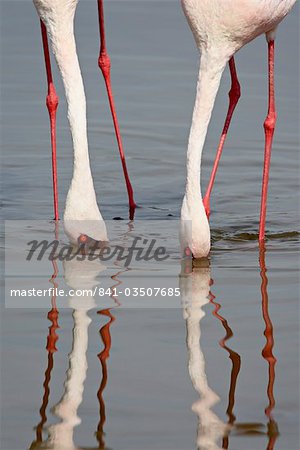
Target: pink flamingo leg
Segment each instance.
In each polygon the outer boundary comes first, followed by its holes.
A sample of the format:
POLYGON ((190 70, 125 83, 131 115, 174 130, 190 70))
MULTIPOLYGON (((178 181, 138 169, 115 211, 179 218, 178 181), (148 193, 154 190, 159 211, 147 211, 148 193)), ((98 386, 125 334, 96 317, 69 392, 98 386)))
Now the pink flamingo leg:
POLYGON ((124 175, 128 194, 130 211, 130 219, 133 219, 134 211, 136 207, 136 204, 134 200, 132 186, 130 181, 125 158, 120 130, 115 107, 111 84, 110 69, 111 67, 110 58, 107 52, 106 45, 105 31, 104 18, 104 13, 103 0, 98 0, 99 27, 100 33, 100 52, 98 60, 98 65, 102 72, 105 81, 109 102, 116 135, 124 175))
POLYGON ((51 136, 52 158, 52 169, 53 185, 54 207, 54 219, 59 221, 58 202, 57 174, 56 142, 56 113, 59 101, 59 99, 56 93, 55 87, 53 83, 51 66, 49 50, 47 32, 44 22, 40 21, 41 27, 43 46, 44 53, 48 87, 48 93, 46 99, 46 103, 49 114, 50 122, 51 136))
POLYGON ((268 53, 269 75, 269 98, 268 113, 266 119, 264 123, 265 137, 265 154, 264 158, 263 179, 262 187, 261 208, 260 217, 259 240, 261 243, 265 238, 265 224, 266 216, 267 198, 268 188, 269 172, 271 156, 272 144, 276 121, 275 99, 274 90, 274 39, 268 43, 268 53))
POLYGON ((203 200, 203 202, 208 218, 210 214, 210 197, 214 183, 219 163, 224 145, 233 114, 241 94, 240 91, 240 86, 237 75, 236 70, 234 58, 233 56, 229 61, 229 64, 231 76, 231 88, 229 92, 229 105, 227 114, 224 125, 219 144, 214 164, 207 190, 203 200))

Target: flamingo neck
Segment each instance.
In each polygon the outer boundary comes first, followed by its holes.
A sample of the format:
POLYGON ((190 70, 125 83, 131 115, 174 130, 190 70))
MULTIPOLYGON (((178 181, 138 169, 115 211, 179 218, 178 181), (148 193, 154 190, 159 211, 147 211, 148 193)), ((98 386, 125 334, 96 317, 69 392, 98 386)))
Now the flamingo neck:
POLYGON ((84 184, 85 191, 89 190, 94 192, 94 189, 89 159, 86 114, 86 101, 83 82, 79 63, 77 55, 74 33, 74 20, 75 8, 68 14, 62 23, 53 25, 50 22, 47 27, 52 43, 53 50, 62 78, 65 90, 68 108, 68 117, 73 145, 74 153, 74 161, 73 170, 72 187, 84 184))
POLYGON ((211 56, 206 53, 202 53, 198 79, 196 97, 191 126, 188 144, 187 157, 187 165, 186 188, 185 194, 187 201, 202 198, 200 182, 201 180, 201 163, 202 153, 211 116, 216 96, 220 83, 221 78, 226 62, 225 58, 219 58, 211 56))
POLYGON ((73 177, 74 181, 81 181, 84 176, 84 181, 92 182, 92 178, 90 166, 88 147, 86 115, 86 101, 83 82, 76 50, 74 35, 72 30, 66 51, 68 51, 69 58, 63 62, 61 69, 63 79, 65 86, 66 95, 68 106, 68 116, 73 144, 74 154, 74 158, 73 177))

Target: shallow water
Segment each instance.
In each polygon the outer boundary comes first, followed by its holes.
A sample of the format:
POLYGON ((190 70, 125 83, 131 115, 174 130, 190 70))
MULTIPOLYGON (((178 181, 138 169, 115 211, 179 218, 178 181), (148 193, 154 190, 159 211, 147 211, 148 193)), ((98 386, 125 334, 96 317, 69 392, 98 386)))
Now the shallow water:
MULTIPOLYGON (((68 448, 155 449, 188 450, 198 448, 263 449, 296 450, 299 446, 299 263, 298 242, 299 202, 297 194, 299 186, 299 65, 297 57, 299 34, 299 5, 279 28, 276 44, 276 80, 278 119, 273 150, 268 208, 266 253, 259 253, 257 237, 263 154, 263 123, 267 106, 267 49, 263 36, 241 50, 236 58, 242 90, 242 96, 227 142, 213 195, 211 221, 213 243, 209 269, 201 267, 183 276, 177 245, 177 223, 184 186, 185 152, 194 98, 198 60, 193 40, 177 2, 120 1, 106 2, 106 15, 113 84, 128 163, 139 207, 133 224, 128 224, 127 200, 104 87, 97 65, 98 39, 95 2, 81 1, 78 7, 76 22, 78 49, 87 95, 90 151, 97 196, 114 245, 133 235, 154 236, 169 248, 170 258, 160 265, 133 261, 127 269, 112 261, 104 267, 78 265, 66 267, 59 263, 55 282, 60 287, 81 283, 82 272, 90 274, 84 283, 103 286, 169 286, 181 288, 181 297, 148 299, 122 295, 118 298, 57 299, 58 319, 50 297, 41 298, 40 307, 14 307, 7 298, 1 321, 1 450, 47 447, 49 436, 60 450, 64 438, 72 441, 68 448), (116 216, 127 220, 110 222, 116 216)), ((51 182, 48 119, 44 104, 46 88, 38 21, 31 2, 2 1, 1 56, 2 128, 4 219, 32 222, 31 234, 53 239, 51 182)), ((61 101, 58 112, 58 167, 61 212, 70 180, 72 152, 61 81, 55 68, 55 81, 61 101)), ((203 188, 207 182, 227 107, 228 75, 226 71, 216 104, 203 156, 203 188)), ((47 261, 25 274, 25 284, 47 286, 55 268, 47 261)), ((17 251, 28 236, 28 228, 15 226, 22 232, 7 242, 8 248, 17 251)), ((20 281, 19 260, 10 269, 8 284, 20 281)))

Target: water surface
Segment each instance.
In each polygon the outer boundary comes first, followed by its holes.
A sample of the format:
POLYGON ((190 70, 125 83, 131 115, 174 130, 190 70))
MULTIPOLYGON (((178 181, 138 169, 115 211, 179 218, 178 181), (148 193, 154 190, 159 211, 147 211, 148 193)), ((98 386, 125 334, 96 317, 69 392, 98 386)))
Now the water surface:
MULTIPOLYGON (((106 15, 109 50, 112 58, 112 79, 127 158, 138 204, 135 223, 128 226, 127 200, 103 82, 97 66, 98 38, 95 2, 81 1, 75 21, 78 50, 86 87, 90 152, 96 191, 103 216, 108 222, 115 217, 125 218, 110 230, 112 242, 124 239, 127 233, 153 234, 168 244, 172 257, 157 270, 151 265, 133 263, 127 271, 112 262, 106 266, 88 269, 91 285, 98 279, 107 286, 141 283, 169 283, 182 289, 182 297, 170 299, 167 308, 157 302, 120 298, 121 306, 112 299, 67 299, 58 301, 57 311, 51 297, 43 299, 42 308, 2 309, 1 339, 1 449, 47 448, 50 439, 61 449, 60 439, 69 439, 69 448, 156 449, 186 450, 198 448, 265 449, 296 450, 299 446, 299 264, 298 243, 299 202, 297 194, 299 186, 299 66, 297 58, 299 34, 299 9, 298 5, 279 29, 276 44, 276 81, 278 120, 273 150, 268 208, 266 253, 259 254, 257 241, 264 139, 262 124, 267 111, 267 47, 263 36, 239 52, 236 59, 242 90, 242 97, 232 124, 211 202, 212 248, 209 271, 203 267, 184 277, 178 255, 176 228, 184 186, 186 147, 194 98, 198 61, 197 51, 178 2, 122 1, 106 2, 106 15), (74 401, 72 412, 64 413, 62 406, 67 403, 69 390, 74 401)), ((2 169, 5 220, 33 220, 33 233, 48 237, 53 236, 52 205, 48 118, 44 105, 46 86, 37 16, 31 2, 2 1, 1 55, 2 169), (43 229, 37 227, 35 220, 45 220, 43 229)), ((72 152, 61 80, 54 68, 55 83, 61 100, 58 112, 58 160, 60 207, 62 211, 72 172, 72 152)), ((202 184, 206 186, 227 107, 229 76, 225 72, 204 149, 202 184)), ((63 267, 60 263, 55 281, 60 287, 81 282, 82 267, 63 267)), ((56 269, 49 263, 27 277, 27 283, 38 277, 43 286, 51 286, 49 279, 56 269)))

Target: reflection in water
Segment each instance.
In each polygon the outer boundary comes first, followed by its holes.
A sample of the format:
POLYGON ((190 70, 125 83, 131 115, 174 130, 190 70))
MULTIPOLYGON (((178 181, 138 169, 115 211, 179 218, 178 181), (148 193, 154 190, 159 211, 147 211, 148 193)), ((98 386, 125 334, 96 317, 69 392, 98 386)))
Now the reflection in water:
POLYGON ((263 242, 260 247, 259 259, 261 280, 262 311, 265 327, 264 334, 266 338, 266 344, 262 351, 262 356, 268 363, 269 369, 269 373, 267 390, 267 394, 269 401, 269 403, 265 410, 266 415, 269 421, 268 424, 268 434, 269 440, 267 450, 271 450, 274 449, 276 441, 279 435, 278 427, 276 421, 273 419, 272 412, 275 406, 274 390, 275 376, 275 371, 276 359, 273 354, 274 341, 273 334, 273 326, 269 315, 268 306, 268 295, 267 288, 268 284, 267 271, 265 261, 265 256, 266 250, 263 242))
MULTIPOLYGON (((108 378, 107 360, 110 355, 110 351, 112 343, 111 338, 110 328, 115 319, 115 318, 111 313, 111 308, 109 308, 98 311, 98 314, 108 318, 108 321, 99 331, 104 347, 102 351, 98 355, 101 364, 102 372, 102 377, 97 395, 99 402, 99 414, 100 418, 96 433, 96 437, 99 445, 98 449, 103 449, 107 448, 104 439, 104 425, 106 421, 106 415, 105 402, 103 396, 104 391, 107 384, 108 378)), ((130 267, 125 267, 110 278, 115 282, 111 287, 111 297, 118 308, 120 304, 117 296, 114 295, 115 289, 123 283, 117 276, 130 270, 130 267)), ((128 230, 122 237, 122 247, 127 248, 128 235, 134 228, 133 221, 128 221, 128 230)), ((120 261, 116 260, 113 264, 118 267, 120 266, 120 261)))
MULTIPOLYGON (((198 416, 199 420, 197 435, 197 448, 203 450, 220 449, 217 442, 222 437, 222 449, 229 449, 229 432, 234 428, 237 434, 241 435, 262 434, 260 430, 264 424, 256 423, 236 423, 236 418, 234 412, 236 386, 241 367, 241 356, 229 347, 226 342, 234 335, 226 319, 219 313, 221 305, 215 301, 215 297, 209 289, 213 282, 210 278, 210 269, 206 267, 192 268, 190 260, 184 260, 180 280, 180 285, 187 331, 188 364, 189 372, 194 388, 200 395, 200 400, 193 404, 192 409, 198 416), (200 322, 205 315, 203 308, 209 300, 215 307, 213 314, 222 324, 226 333, 219 343, 222 348, 229 354, 232 364, 228 402, 226 413, 228 417, 228 423, 224 424, 211 409, 220 400, 216 393, 209 387, 205 371, 205 361, 200 342, 201 332, 200 322)), ((265 410, 268 420, 267 431, 268 439, 267 450, 274 450, 279 433, 277 424, 273 417, 272 412, 275 406, 274 389, 276 359, 273 354, 274 341, 273 334, 273 328, 268 309, 268 294, 267 289, 268 283, 265 259, 266 251, 264 245, 261 245, 259 255, 261 282, 262 313, 265 324, 264 334, 266 338, 266 343, 262 351, 263 358, 268 362, 269 372, 267 390, 267 394, 269 402, 265 410)))
MULTIPOLYGON (((55 296, 52 297, 52 307, 47 316, 52 324, 49 328, 49 333, 47 341, 48 359, 48 364, 45 374, 43 402, 40 411, 41 420, 36 428, 36 440, 31 444, 30 449, 54 449, 58 450, 69 449, 79 449, 75 445, 73 439, 74 428, 82 422, 77 413, 78 408, 82 401, 85 380, 88 366, 86 356, 88 345, 88 328, 91 321, 87 312, 96 306, 94 298, 86 292, 85 296, 78 297, 74 295, 68 298, 69 307, 73 308, 73 319, 74 323, 72 349, 69 355, 69 365, 62 398, 53 409, 53 413, 60 419, 59 423, 47 427, 48 438, 43 442, 43 431, 47 420, 46 411, 49 401, 51 373, 54 365, 53 354, 57 351, 56 347, 58 322, 58 313, 55 296)), ((99 403, 99 421, 96 433, 97 449, 107 449, 104 439, 104 425, 106 420, 105 405, 103 394, 108 381, 107 361, 111 347, 110 325, 115 321, 115 317, 111 314, 110 307, 97 312, 102 316, 109 319, 107 323, 101 327, 99 331, 104 347, 98 355, 101 364, 102 376, 97 395, 99 403)), ((63 262, 65 282, 75 292, 79 289, 83 294, 85 290, 94 290, 99 283, 97 279, 100 272, 105 268, 98 260, 92 261, 87 259, 82 261, 75 259, 63 262)), ((126 272, 131 269, 125 266, 110 278, 115 282, 111 287, 111 297, 117 306, 121 306, 117 298, 113 295, 114 289, 123 282, 117 277, 122 273, 126 272)), ((54 287, 57 288, 56 278, 58 273, 57 262, 52 261, 54 272, 50 280, 54 287)), ((123 236, 122 243, 125 249, 128 235, 133 229, 133 222, 128 222, 128 230, 123 236)), ((56 223, 55 232, 55 238, 58 239, 58 231, 56 223)), ((119 266, 119 260, 114 265, 119 266)))
MULTIPOLYGON (((225 336, 219 343, 221 347, 229 353, 229 357, 232 362, 232 366, 230 384, 229 394, 228 399, 228 405, 226 413, 228 416, 228 424, 231 427, 227 430, 230 430, 234 424, 236 418, 233 412, 235 401, 235 393, 237 381, 241 366, 241 359, 239 354, 227 346, 226 343, 233 335, 233 333, 226 319, 219 314, 220 307, 222 306, 215 301, 215 297, 210 291, 210 302, 216 307, 212 314, 219 320, 220 320, 226 332, 225 336)), ((222 449, 229 449, 229 433, 223 437, 222 449)), ((213 284, 213 281, 210 282, 213 284)))
MULTIPOLYGON (((67 378, 64 385, 64 393, 60 401, 53 409, 54 414, 62 421, 47 428, 49 434, 48 441, 52 448, 62 449, 64 448, 73 449, 77 448, 73 441, 73 437, 74 427, 80 424, 81 420, 77 414, 78 408, 82 401, 85 380, 87 369, 87 362, 86 355, 88 344, 88 328, 91 321, 87 313, 91 309, 96 305, 93 297, 87 294, 79 297, 75 295, 69 297, 68 301, 73 310, 73 319, 74 323, 73 334, 73 343, 71 352, 69 356, 69 368, 67 372, 67 378)), ((64 278, 69 287, 75 290, 94 289, 98 284, 97 276, 103 268, 97 261, 81 261, 73 260, 64 262, 64 278)))
POLYGON ((264 336, 266 337, 266 343, 262 351, 263 358, 267 361, 269 370, 268 371, 267 395, 269 403, 265 410, 265 413, 268 419, 267 429, 266 433, 258 430, 264 426, 261 424, 236 424, 237 433, 243 435, 255 432, 261 434, 267 434, 268 437, 267 450, 274 450, 279 433, 277 422, 274 419, 272 413, 274 409, 275 405, 274 391, 276 359, 273 354, 274 341, 273 334, 273 326, 269 314, 268 307, 269 301, 267 288, 268 284, 267 271, 265 262, 266 250, 264 243, 261 243, 259 250, 259 261, 261 281, 261 289, 262 313, 265 324, 264 336))
MULTIPOLYGON (((68 298, 69 307, 73 308, 73 322, 74 320, 72 349, 69 355, 69 367, 67 371, 67 376, 64 386, 64 392, 62 398, 53 409, 53 413, 60 419, 60 422, 47 427, 48 437, 44 443, 42 436, 44 426, 47 420, 46 411, 50 392, 49 385, 53 363, 53 354, 56 350, 55 344, 57 340, 56 330, 58 327, 57 321, 58 313, 55 303, 55 298, 52 299, 52 308, 47 317, 53 322, 49 332, 47 347, 48 353, 48 365, 45 375, 43 403, 40 410, 41 420, 37 427, 36 436, 36 440, 31 445, 30 449, 44 448, 48 448, 60 450, 65 449, 76 449, 73 439, 74 427, 80 424, 81 420, 77 414, 78 408, 82 401, 85 380, 87 369, 87 363, 86 354, 88 346, 88 328, 91 321, 87 313, 91 309, 95 307, 95 300, 86 290, 86 295, 79 296, 73 295, 68 298)), ((75 259, 71 261, 64 261, 64 277, 68 286, 76 292, 79 288, 84 294, 84 290, 93 289, 100 283, 97 279, 98 275, 105 268, 97 261, 79 261, 75 259)), ((57 273, 57 269, 56 262, 53 262, 54 268, 54 273, 52 277, 52 283, 57 287, 55 280, 57 273)))
MULTIPOLYGON (((198 415, 197 440, 198 450, 229 449, 229 435, 232 429, 239 435, 249 435, 253 432, 258 432, 262 424, 246 423, 237 423, 234 411, 236 386, 241 366, 241 356, 226 345, 233 333, 226 319, 219 313, 221 306, 210 291, 212 283, 209 267, 190 268, 191 261, 186 260, 180 278, 180 286, 182 295, 183 309, 187 332, 188 368, 192 383, 201 398, 192 405, 192 410, 198 415), (218 396, 209 386, 205 370, 205 360, 201 347, 201 321, 205 315, 204 308, 209 302, 214 305, 213 315, 220 321, 226 333, 218 344, 228 353, 232 364, 227 410, 228 422, 224 423, 212 409, 220 400, 218 396)), ((58 313, 55 295, 51 300, 51 309, 48 314, 48 318, 51 322, 47 339, 48 363, 45 373, 43 398, 40 413, 41 419, 36 428, 36 439, 32 443, 29 449, 77 449, 73 439, 74 428, 82 422, 76 413, 82 401, 84 385, 87 369, 88 328, 91 321, 87 313, 95 304, 94 298, 88 295, 84 297, 70 296, 69 304, 73 309, 73 318, 74 322, 72 351, 69 356, 69 365, 62 398, 52 410, 61 421, 46 428, 49 436, 43 442, 43 430, 47 421, 46 410, 49 402, 51 374, 54 363, 54 354, 57 350, 58 313)), ((272 414, 275 406, 274 389, 276 359, 273 354, 274 341, 272 323, 268 312, 267 273, 265 262, 265 248, 261 246, 259 257, 261 280, 262 312, 265 325, 264 334, 266 338, 266 343, 262 351, 262 356, 267 361, 269 370, 267 393, 269 403, 265 410, 268 421, 267 433, 268 437, 267 450, 273 450, 279 435, 278 428, 272 414)), ((98 355, 101 364, 102 376, 97 394, 100 417, 96 433, 97 448, 106 450, 104 427, 106 420, 105 402, 103 396, 108 380, 108 370, 107 363, 111 348, 111 326, 115 320, 110 307, 97 312, 108 321, 99 330, 104 348, 98 355)), ((103 267, 98 261, 80 261, 74 260, 64 262, 64 274, 66 283, 73 289, 92 289, 99 284, 97 278, 103 267)), ((53 274, 50 281, 57 288, 56 280, 58 272, 56 262, 53 262, 53 274)), ((111 290, 122 282, 117 276, 130 269, 126 268, 111 277, 115 283, 111 290)), ((117 298, 112 297, 118 306, 117 298)))
MULTIPOLYGON (((220 401, 218 395, 209 387, 205 370, 205 361, 200 342, 201 332, 200 324, 201 320, 205 315, 203 308, 209 301, 208 297, 210 289, 210 269, 206 267, 201 268, 196 268, 188 274, 189 269, 185 266, 180 277, 180 284, 183 306, 183 314, 186 321, 188 358, 188 366, 189 372, 194 388, 200 394, 200 399, 192 405, 192 410, 198 415, 197 448, 200 450, 214 450, 221 449, 216 442, 227 433, 228 427, 212 410, 213 406, 220 401)), ((186 261, 188 265, 191 262, 186 261)))
POLYGON ((100 314, 104 316, 109 318, 109 320, 100 330, 100 334, 104 347, 104 348, 98 356, 99 357, 102 369, 102 377, 99 389, 97 395, 99 402, 100 409, 99 412, 100 418, 99 423, 97 428, 96 437, 99 445, 99 449, 106 449, 104 438, 104 425, 106 420, 105 403, 103 397, 103 393, 107 383, 108 379, 107 361, 106 361, 109 357, 111 346, 111 340, 110 327, 116 318, 111 314, 110 309, 106 309, 98 312, 100 314))
MULTIPOLYGON (((96 437, 99 445, 98 449, 103 449, 107 448, 104 439, 104 425, 106 420, 106 416, 105 403, 103 396, 104 391, 107 384, 108 378, 107 360, 110 355, 111 344, 112 345, 111 339, 110 328, 112 324, 116 319, 111 313, 111 308, 101 310, 97 313, 105 317, 109 318, 109 320, 99 331, 104 347, 101 352, 98 356, 100 360, 102 371, 102 377, 97 395, 99 402, 99 414, 100 418, 97 429, 96 433, 96 437)), ((118 298, 114 294, 114 289, 121 285, 122 281, 117 277, 122 273, 124 273, 131 269, 127 268, 119 271, 114 275, 110 277, 115 283, 111 288, 111 297, 118 307, 120 305, 118 298)), ((114 264, 118 267, 118 260, 114 264)))
POLYGON ((54 271, 51 277, 50 281, 53 285, 54 289, 53 293, 51 300, 51 310, 49 311, 47 316, 51 323, 51 324, 47 338, 47 344, 46 348, 48 352, 48 364, 45 373, 45 377, 43 385, 44 389, 44 393, 41 407, 39 413, 40 411, 41 420, 36 427, 36 440, 31 443, 30 450, 37 449, 41 447, 43 443, 43 428, 47 420, 46 410, 48 405, 50 392, 50 385, 51 375, 54 364, 54 354, 57 350, 56 345, 58 338, 56 331, 59 327, 58 322, 58 316, 59 314, 56 305, 56 291, 55 288, 59 287, 56 282, 56 278, 58 273, 58 270, 56 261, 52 261, 54 271))

